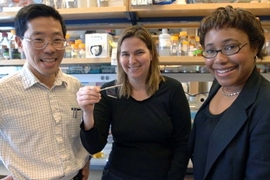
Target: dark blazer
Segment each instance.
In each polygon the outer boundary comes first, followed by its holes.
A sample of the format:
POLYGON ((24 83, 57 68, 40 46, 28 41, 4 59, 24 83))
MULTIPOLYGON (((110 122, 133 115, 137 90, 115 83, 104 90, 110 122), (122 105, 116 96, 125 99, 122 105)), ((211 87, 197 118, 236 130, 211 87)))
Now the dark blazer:
MULTIPOLYGON (((270 83, 257 71, 255 67, 252 73, 238 97, 231 106, 226 111, 216 126, 210 138, 206 164, 204 174, 196 174, 196 164, 193 164, 194 168, 194 179, 197 180, 270 180, 270 83)), ((205 102, 198 111, 199 113, 209 103, 220 87, 215 78, 208 97, 205 102)), ((201 150, 194 148, 196 129, 201 127, 196 127, 196 116, 195 118, 189 145, 190 145, 191 159, 193 152, 201 150)))

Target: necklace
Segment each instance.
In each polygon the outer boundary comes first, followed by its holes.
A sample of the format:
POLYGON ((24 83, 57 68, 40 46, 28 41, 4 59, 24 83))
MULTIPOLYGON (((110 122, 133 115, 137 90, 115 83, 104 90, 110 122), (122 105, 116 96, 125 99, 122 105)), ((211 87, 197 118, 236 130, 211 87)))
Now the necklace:
POLYGON ((239 95, 240 91, 239 91, 232 93, 225 93, 224 88, 223 86, 221 89, 221 90, 223 94, 224 95, 228 97, 239 95))

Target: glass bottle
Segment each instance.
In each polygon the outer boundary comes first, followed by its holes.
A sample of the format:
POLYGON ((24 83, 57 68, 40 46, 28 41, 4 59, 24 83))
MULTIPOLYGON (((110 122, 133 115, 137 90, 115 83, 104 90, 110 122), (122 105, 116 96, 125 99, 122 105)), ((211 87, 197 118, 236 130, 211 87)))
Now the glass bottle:
POLYGON ((65 48, 65 52, 64 57, 67 58, 71 58, 72 57, 71 54, 72 51, 70 38, 70 34, 66 34, 65 38, 67 43, 67 46, 65 48))
POLYGON ((179 56, 188 56, 188 47, 189 43, 187 37, 187 31, 181 31, 179 34, 180 39, 179 40, 179 56))
POLYGON ((11 30, 10 32, 11 36, 9 40, 9 51, 10 59, 21 59, 21 53, 19 51, 18 46, 15 40, 16 35, 15 30, 11 30))
POLYGON ((200 37, 198 36, 195 37, 196 42, 195 47, 197 49, 193 52, 194 56, 201 56, 202 51, 203 49, 200 43, 200 37))
POLYGON ((72 44, 71 47, 72 51, 71 49, 71 57, 74 58, 78 58, 78 45, 76 44, 72 44))
POLYGON ((170 49, 171 53, 171 56, 178 56, 179 52, 179 48, 178 37, 177 35, 172 35, 171 38, 171 51, 170 49))
POLYGON ((108 5, 108 0, 97 0, 97 6, 100 7, 107 7, 108 5))
POLYGON ((10 59, 9 50, 9 44, 8 33, 4 32, 2 32, 2 35, 1 46, 3 59, 7 59, 6 60, 10 59))
POLYGON ((84 43, 80 43, 82 44, 79 44, 79 50, 78 55, 79 53, 79 58, 86 58, 85 44, 84 43))

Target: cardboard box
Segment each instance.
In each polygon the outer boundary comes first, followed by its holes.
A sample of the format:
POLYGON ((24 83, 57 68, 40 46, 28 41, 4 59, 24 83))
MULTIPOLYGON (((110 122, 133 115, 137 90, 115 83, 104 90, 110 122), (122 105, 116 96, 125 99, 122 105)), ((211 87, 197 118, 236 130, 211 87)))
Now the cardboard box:
POLYGON ((112 43, 113 39, 112 36, 110 34, 104 33, 93 33, 91 34, 87 34, 85 35, 86 53, 86 58, 103 58, 110 57, 111 53, 111 49, 110 40, 112 43))

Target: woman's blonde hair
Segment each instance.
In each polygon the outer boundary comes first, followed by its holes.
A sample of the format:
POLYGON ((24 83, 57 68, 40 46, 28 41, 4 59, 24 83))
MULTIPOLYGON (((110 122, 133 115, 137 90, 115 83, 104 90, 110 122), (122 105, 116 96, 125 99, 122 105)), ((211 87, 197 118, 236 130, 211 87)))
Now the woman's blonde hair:
POLYGON ((149 50, 152 56, 152 61, 150 62, 150 66, 148 74, 146 80, 145 85, 146 83, 146 91, 149 96, 153 95, 158 89, 159 87, 159 83, 165 79, 161 76, 161 75, 159 67, 159 60, 157 50, 152 38, 151 34, 145 28, 141 26, 131 26, 123 31, 118 41, 117 52, 117 60, 118 64, 117 69, 117 80, 116 84, 123 84, 123 85, 120 89, 119 94, 120 98, 122 96, 128 97, 131 95, 132 89, 131 84, 129 83, 127 75, 123 69, 119 62, 121 53, 121 46, 123 42, 126 38, 134 37, 138 38, 144 42, 149 50))

